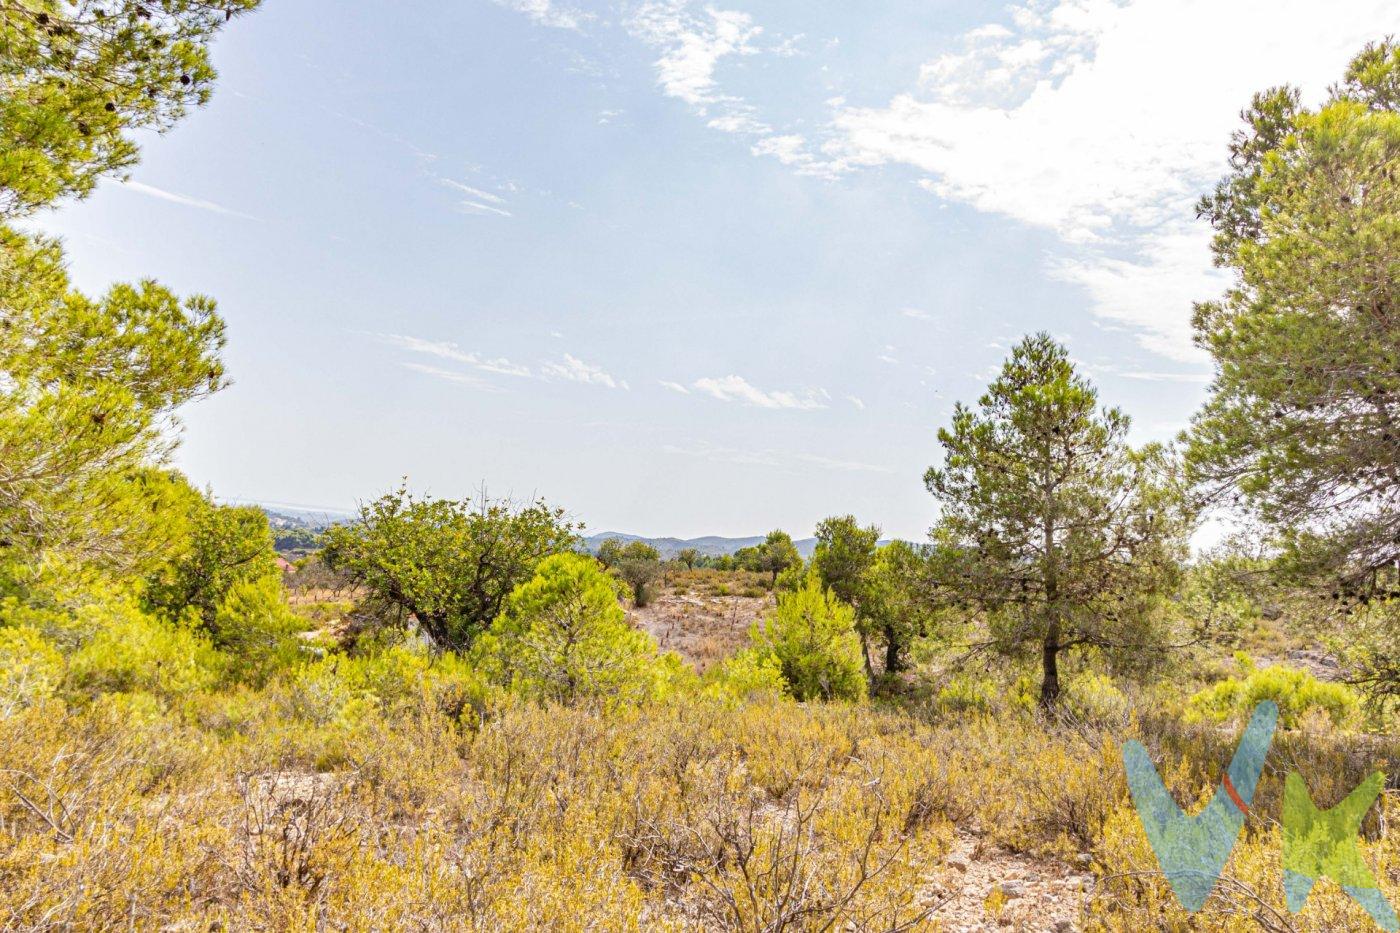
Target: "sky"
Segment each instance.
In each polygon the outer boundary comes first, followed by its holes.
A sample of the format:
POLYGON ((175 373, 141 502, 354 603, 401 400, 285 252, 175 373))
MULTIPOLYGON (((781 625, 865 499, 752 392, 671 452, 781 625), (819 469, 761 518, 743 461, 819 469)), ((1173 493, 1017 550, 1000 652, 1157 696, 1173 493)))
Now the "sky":
POLYGON ((220 76, 212 102, 166 134, 142 136, 143 160, 128 176, 37 221, 66 242, 74 282, 88 291, 143 277, 216 298, 228 324, 231 388, 186 409, 177 466, 223 499, 345 511, 400 484, 433 496, 545 497, 596 531, 678 536, 759 534, 777 526, 803 538, 823 516, 851 513, 894 536, 922 540, 937 514, 921 476, 940 456, 936 435, 958 400, 974 403, 1016 340, 1034 330, 1054 333, 1110 403, 1132 416, 1134 441, 1172 438, 1207 393, 1211 360, 1191 345, 1191 302, 1216 297, 1230 281, 1210 264, 1207 229, 1192 206, 1224 171, 1227 140, 1253 92, 1288 82, 1316 102, 1362 44, 1400 30, 1394 0, 1070 0, 861 4, 828 0, 644 0, 594 4, 533 0, 373 3, 360 0, 267 0, 259 12, 232 23, 212 51, 220 76))

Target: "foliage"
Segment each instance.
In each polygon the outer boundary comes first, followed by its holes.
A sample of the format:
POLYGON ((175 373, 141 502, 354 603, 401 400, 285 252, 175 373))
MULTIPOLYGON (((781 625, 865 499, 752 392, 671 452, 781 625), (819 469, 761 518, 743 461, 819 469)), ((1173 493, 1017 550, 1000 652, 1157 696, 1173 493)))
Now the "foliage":
POLYGON ((249 506, 222 506, 200 500, 194 507, 187 540, 176 555, 147 581, 145 596, 148 607, 172 620, 182 618, 192 610, 210 632, 218 633, 218 612, 234 585, 272 578, 280 591, 280 575, 276 566, 271 533, 265 513, 260 508, 249 506))
MULTIPOLYGON (((604 566, 610 566, 630 589, 634 603, 638 608, 648 604, 650 595, 649 586, 661 573, 660 555, 657 549, 643 541, 633 541, 616 549, 611 558, 611 565, 605 562, 604 566)), ((607 539, 603 544, 614 543, 617 539, 607 539)))
POLYGON ((160 0, 144 3, 125 0, 62 2, 55 0, 11 0, 0 5, 0 44, 4 49, 0 85, 0 219, 22 216, 66 196, 89 194, 98 179, 135 165, 138 149, 130 134, 138 130, 163 130, 209 98, 215 73, 208 60, 207 46, 229 17, 255 9, 259 0, 160 0))
POLYGON ((854 610, 813 578, 802 589, 779 595, 776 608, 765 621, 752 627, 750 639, 759 658, 776 660, 792 695, 798 699, 860 699, 866 695, 866 679, 863 673, 859 639, 856 633, 854 610))
POLYGON ((879 549, 869 573, 864 610, 859 621, 862 632, 884 644, 884 673, 895 674, 908 670, 911 662, 910 653, 916 641, 933 633, 939 611, 930 597, 932 585, 927 548, 914 546, 902 541, 894 541, 879 549))
POLYGON ((434 654, 405 645, 396 645, 376 651, 350 656, 337 654, 305 666, 296 672, 288 700, 295 715, 317 725, 333 725, 351 731, 371 720, 374 715, 399 715, 425 706, 458 720, 466 711, 478 716, 492 703, 491 692, 480 675, 461 656, 448 652, 434 654))
POLYGON ((1240 654, 1236 657, 1240 676, 1228 678, 1192 696, 1188 705, 1188 720, 1206 718, 1218 721, 1247 717, 1262 700, 1273 700, 1279 706, 1279 724, 1285 728, 1296 728, 1308 719, 1310 713, 1324 714, 1336 727, 1345 724, 1359 707, 1359 697, 1353 689, 1344 684, 1321 681, 1306 671, 1280 665, 1258 668, 1247 655, 1240 654))
POLYGON ((709 669, 702 679, 703 691, 706 696, 736 704, 767 698, 776 698, 787 694, 787 682, 783 674, 782 666, 777 656, 750 648, 737 653, 709 669))
POLYGON ((1303 108, 1295 88, 1275 88, 1256 95, 1230 145, 1230 171, 1198 208, 1215 229, 1213 248, 1217 264, 1233 270, 1238 282, 1221 299, 1196 306, 1196 341, 1213 355, 1217 369, 1211 397, 1195 420, 1189 461, 1195 475, 1227 492, 1234 487, 1258 515, 1287 536, 1301 568, 1360 593, 1397 586, 1393 568, 1400 554, 1400 319, 1395 312, 1400 271, 1400 182, 1393 168, 1400 159, 1400 46, 1390 41, 1369 46, 1353 60, 1344 79, 1317 110, 1303 108))
POLYGON ((120 692, 147 692, 167 701, 179 700, 189 693, 212 687, 220 680, 226 662, 206 636, 189 625, 168 623, 155 618, 129 603, 111 602, 98 608, 93 621, 97 624, 91 636, 69 659, 69 683, 73 689, 89 696, 120 692))
POLYGON ((475 655, 494 678, 526 696, 571 703, 589 699, 635 702, 661 694, 674 670, 674 662, 661 657, 651 636, 630 626, 619 603, 617 587, 593 559, 573 554, 557 554, 542 561, 533 578, 514 589, 505 609, 479 643, 475 655))
POLYGON ((521 508, 483 497, 476 502, 415 498, 403 487, 363 506, 357 521, 328 529, 322 556, 331 569, 342 571, 391 614, 390 621, 401 626, 412 619, 438 649, 464 650, 496 618, 511 590, 527 579, 545 556, 570 549, 576 541, 576 526, 565 519, 563 511, 537 501, 521 508))
POLYGON ((835 597, 855 609, 863 662, 867 676, 873 679, 874 672, 870 657, 869 640, 871 626, 865 612, 871 595, 872 578, 880 534, 878 526, 861 527, 853 515, 829 517, 818 524, 815 534, 817 544, 808 568, 835 597))
POLYGON ((64 659, 55 646, 45 639, 37 629, 29 626, 0 627, 0 719, 12 715, 17 709, 34 705, 52 696, 62 683, 65 671, 64 659))
POLYGON ((154 282, 115 286, 99 301, 70 289, 58 242, 0 228, 0 383, 6 387, 0 394, 0 553, 33 562, 57 551, 130 573, 154 549, 169 496, 181 493, 164 475, 147 469, 170 452, 173 411, 220 388, 225 380, 219 357, 225 332, 210 300, 198 296, 183 301, 154 282))
POLYGON ((800 566, 803 561, 789 534, 779 529, 768 533, 764 541, 752 547, 741 549, 733 556, 740 567, 757 572, 771 574, 771 585, 776 586, 780 574, 790 568, 800 566))
POLYGON ((990 645, 1010 653, 1034 645, 1042 657, 1041 703, 1052 705, 1060 695, 1059 664, 1061 652, 1086 645, 1122 650, 1125 661, 1143 658, 1146 647, 1164 643, 1156 604, 1173 584, 1184 553, 1188 522, 1183 499, 1172 484, 1166 452, 1154 446, 1136 452, 1125 443, 1129 419, 1116 409, 1098 410, 1096 390, 1075 370, 1065 349, 1044 333, 1020 342, 974 410, 958 403, 951 427, 938 432, 945 454, 942 468, 929 468, 925 482, 943 509, 935 534, 937 549, 935 572, 948 601, 975 609, 985 617, 990 645))
POLYGON ((231 658, 233 674, 239 679, 255 684, 262 683, 275 673, 293 666, 306 655, 305 644, 298 636, 307 629, 307 623, 289 608, 278 576, 263 576, 236 581, 229 587, 218 607, 213 624, 214 644, 231 658))
POLYGON ((831 590, 839 600, 857 607, 866 599, 870 573, 875 563, 880 533, 878 526, 861 527, 853 515, 826 518, 816 528, 816 545, 810 567, 826 589, 831 590))

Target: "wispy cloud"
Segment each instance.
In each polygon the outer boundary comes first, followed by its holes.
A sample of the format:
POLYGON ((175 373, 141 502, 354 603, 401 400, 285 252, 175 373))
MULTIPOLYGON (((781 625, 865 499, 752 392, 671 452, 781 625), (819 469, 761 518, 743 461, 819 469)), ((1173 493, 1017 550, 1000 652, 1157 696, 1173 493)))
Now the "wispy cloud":
POLYGON ((811 467, 840 472, 860 472, 893 473, 894 469, 865 462, 837 459, 819 455, 803 453, 787 453, 771 449, 748 450, 707 444, 702 442, 689 446, 667 444, 661 449, 667 453, 696 458, 714 462, 775 468, 788 472, 799 473, 811 467))
POLYGON ((599 367, 585 362, 567 353, 562 361, 553 361, 544 363, 541 368, 541 374, 545 377, 615 388, 628 389, 629 385, 625 381, 617 379, 599 367))
POLYGON ((1210 372, 1157 371, 1136 369, 1126 369, 1115 365, 1103 364, 1093 364, 1076 361, 1077 365, 1097 378, 1110 377, 1124 378, 1137 381, 1160 382, 1193 383, 1202 384, 1209 383, 1213 377, 1210 372))
POLYGON ((659 380, 658 384, 672 391, 682 394, 690 394, 690 390, 682 384, 673 381, 659 380))
POLYGON ((540 25, 577 31, 581 30, 585 23, 594 19, 594 14, 581 10, 556 4, 549 0, 492 0, 498 5, 524 14, 540 25))
POLYGON ((851 395, 847 395, 846 398, 855 408, 862 411, 866 409, 866 404, 861 398, 851 395))
POLYGON ((464 213, 513 217, 512 212, 506 209, 508 204, 505 198, 498 194, 425 170, 424 174, 443 185, 467 196, 457 201, 457 208, 464 213))
POLYGON ((716 70, 726 59, 767 54, 784 59, 796 54, 799 35, 766 46, 760 42, 764 31, 747 12, 693 4, 684 0, 652 0, 637 7, 626 22, 630 33, 660 53, 655 63, 657 82, 665 95, 683 101, 708 122, 707 126, 721 132, 752 137, 751 150, 757 156, 772 157, 802 174, 833 177, 846 170, 844 164, 815 155, 802 135, 779 131, 759 116, 758 109, 742 97, 722 90, 716 70))
POLYGON ((927 311, 921 309, 910 307, 906 307, 901 309, 902 316, 918 320, 933 320, 933 315, 927 311))
MULTIPOLYGON (((544 361, 536 368, 501 357, 489 357, 476 352, 464 350, 456 342, 433 340, 407 335, 387 333, 369 333, 371 337, 385 344, 413 353, 431 356, 471 367, 481 372, 512 377, 567 381, 625 390, 631 388, 626 381, 615 377, 599 366, 588 363, 566 352, 561 360, 544 361)), ((449 371, 436 369, 419 364, 403 364, 418 371, 449 379, 449 371)), ((477 378, 463 373, 456 373, 463 382, 477 378)))
POLYGON ((136 181, 128 180, 122 183, 124 188, 133 192, 184 206, 248 220, 258 220, 251 215, 228 208, 214 202, 168 191, 136 181))
POLYGON ((663 446, 662 450, 667 453, 687 456, 717 462, 775 467, 783 467, 783 462, 770 451, 753 451, 702 444, 689 447, 668 444, 663 446))
POLYGON ((504 391, 497 386, 472 374, 449 370, 429 365, 412 362, 405 362, 400 364, 403 368, 439 379, 457 384, 465 385, 478 390, 496 393, 504 391))
POLYGON ((500 196, 449 178, 439 178, 440 182, 445 185, 467 194, 478 200, 500 205, 506 204, 505 199, 500 196))
POLYGON ((755 407, 771 409, 785 409, 808 410, 825 408, 826 391, 819 389, 809 389, 798 392, 782 390, 765 391, 754 386, 741 376, 731 374, 723 377, 709 377, 696 380, 690 385, 692 389, 726 402, 736 402, 755 407))
POLYGON ((854 461, 831 458, 819 455, 801 454, 796 455, 798 460, 827 469, 844 472, 863 472, 892 473, 896 471, 891 468, 859 461, 854 461))
POLYGON ((371 334, 383 343, 411 352, 429 355, 469 365, 486 372, 517 377, 527 377, 532 375, 530 368, 502 357, 489 358, 473 352, 462 350, 456 343, 448 341, 434 341, 407 335, 391 334, 371 334))
POLYGON ((1310 14, 1309 0, 1245 0, 1224 4, 1208 0, 1032 0, 1009 8, 1007 21, 988 23, 964 34, 958 47, 924 64, 914 87, 880 107, 838 107, 832 121, 837 134, 825 147, 851 166, 908 165, 925 174, 920 184, 934 195, 1051 230, 1061 239, 1062 252, 1050 258, 1050 274, 1085 288, 1095 315, 1130 327, 1145 348, 1175 361, 1199 363, 1205 356, 1190 341, 1191 302, 1217 295, 1228 280, 1210 267, 1206 229, 1194 221, 1193 202, 1224 168, 1225 146, 1243 103, 1262 86, 1289 79, 1316 93, 1340 73, 1350 55, 1395 16, 1389 0, 1338 0, 1323 19, 1310 14), (1180 70, 1180 49, 1191 48, 1197 67, 1180 70), (1178 78, 1163 85, 1162 74, 1178 78))

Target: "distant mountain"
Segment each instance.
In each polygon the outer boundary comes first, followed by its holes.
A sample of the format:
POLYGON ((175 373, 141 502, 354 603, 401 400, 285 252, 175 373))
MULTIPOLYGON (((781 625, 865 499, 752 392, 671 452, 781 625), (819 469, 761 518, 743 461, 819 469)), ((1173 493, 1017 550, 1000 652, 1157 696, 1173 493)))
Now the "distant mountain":
POLYGON ((273 507, 259 506, 268 517, 269 525, 275 529, 304 529, 315 532, 320 532, 333 525, 343 523, 352 517, 349 513, 329 512, 283 506, 273 507))
MULTIPOLYGON (((609 531, 584 537, 584 544, 589 552, 596 553, 602 542, 609 539, 616 539, 623 543, 642 541, 657 549, 663 558, 673 557, 683 549, 695 548, 701 555, 715 557, 729 555, 743 548, 761 544, 766 536, 733 537, 707 536, 690 539, 683 539, 672 537, 648 537, 609 531)), ((810 556, 816 545, 815 537, 793 541, 799 553, 805 558, 810 556)))

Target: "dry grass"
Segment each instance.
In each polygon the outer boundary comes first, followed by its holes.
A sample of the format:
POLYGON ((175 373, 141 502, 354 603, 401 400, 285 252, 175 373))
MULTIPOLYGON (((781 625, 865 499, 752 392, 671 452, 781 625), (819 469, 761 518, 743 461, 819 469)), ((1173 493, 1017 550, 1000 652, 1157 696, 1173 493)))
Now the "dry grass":
MULTIPOLYGON (((889 930, 975 922, 1038 930, 1051 917, 1090 929, 1250 929, 1285 918, 1290 930, 1365 929, 1365 920, 1333 886, 1321 885, 1297 918, 1283 911, 1276 816, 1283 768, 1299 766, 1320 803, 1335 801, 1369 768, 1400 764, 1394 743, 1359 747, 1342 737, 1283 735, 1227 881, 1202 914, 1190 919, 1171 901, 1127 800, 1116 748, 1125 735, 1141 736, 1160 757, 1168 784, 1188 802, 1214 785, 1234 737, 1226 730, 1133 722, 1051 725, 1011 711, 931 720, 876 707, 762 702, 735 707, 682 694, 667 702, 611 713, 501 701, 482 718, 454 719, 455 707, 426 686, 389 704, 372 697, 326 700, 285 683, 264 690, 202 695, 164 708, 113 695, 80 709, 52 701, 0 720, 0 928, 9 929, 558 929, 889 930)), ((1400 800, 1393 793, 1366 826, 1366 851, 1387 892, 1400 900, 1400 800)))
POLYGON ((629 607, 628 614, 633 623, 651 634, 663 650, 674 651, 702 673, 712 665, 734 654, 746 641, 749 628, 774 607, 773 595, 760 588, 755 596, 753 587, 745 580, 726 582, 725 578, 735 576, 715 571, 691 571, 693 575, 714 575, 702 585, 695 585, 691 582, 670 583, 643 608, 629 607), (717 590, 729 595, 713 595, 717 590), (751 595, 734 595, 740 591, 751 595))

